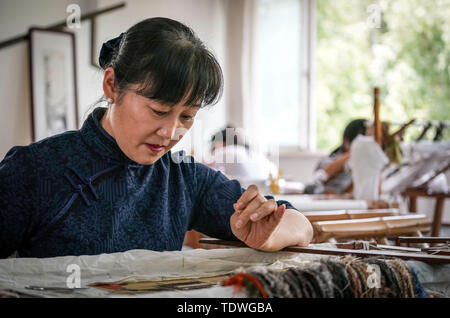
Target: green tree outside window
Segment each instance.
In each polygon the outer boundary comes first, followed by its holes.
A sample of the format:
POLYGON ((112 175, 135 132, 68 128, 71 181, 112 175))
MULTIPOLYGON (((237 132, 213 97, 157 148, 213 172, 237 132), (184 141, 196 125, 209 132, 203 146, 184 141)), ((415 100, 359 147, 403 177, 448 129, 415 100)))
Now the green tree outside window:
MULTIPOLYGON (((317 8, 317 37, 315 67, 316 71, 316 78, 314 94, 317 118, 317 148, 321 150, 331 150, 340 144, 344 127, 352 119, 359 117, 373 119, 373 86, 379 86, 381 91, 381 120, 396 122, 407 122, 411 119, 450 121, 450 0, 393 0, 385 1, 363 0, 316 0, 317 8), (373 19, 374 9, 380 8, 380 20, 373 19)), ((412 127, 406 130, 405 140, 415 139, 422 131, 422 127, 412 127)), ((450 127, 444 130, 444 139, 450 139, 450 127)), ((436 130, 430 130, 426 137, 431 140, 436 130)))

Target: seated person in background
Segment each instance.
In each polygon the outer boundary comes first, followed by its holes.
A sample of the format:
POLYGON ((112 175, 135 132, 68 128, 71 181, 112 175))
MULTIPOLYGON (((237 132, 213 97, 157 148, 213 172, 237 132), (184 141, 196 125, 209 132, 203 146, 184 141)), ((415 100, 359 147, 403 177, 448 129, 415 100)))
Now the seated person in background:
MULTIPOLYGON (((211 139, 211 156, 214 161, 207 166, 222 172, 230 179, 235 179, 239 181, 242 187, 246 187, 251 184, 256 184, 260 189, 264 189, 265 181, 269 179, 270 172, 274 176, 278 175, 278 170, 275 164, 262 154, 252 150, 248 143, 246 142, 241 130, 228 125, 226 128, 216 132, 211 139)), ((192 230, 186 233, 183 245, 183 249, 197 248, 210 249, 217 248, 221 248, 221 246, 210 244, 203 244, 199 243, 199 239, 209 237, 194 230, 192 230)))
POLYGON ((248 182, 257 184, 263 186, 265 181, 269 179, 270 172, 274 176, 278 176, 278 167, 263 154, 256 151, 245 141, 245 137, 240 130, 230 126, 215 133, 211 139, 211 153, 214 160, 210 167, 220 171, 230 178, 239 180, 244 187, 248 182))
POLYGON ((369 130, 368 128, 370 123, 365 119, 354 119, 345 128, 343 136, 343 143, 328 156, 320 160, 315 170, 314 177, 314 183, 306 186, 305 193, 310 194, 344 194, 351 188, 352 182, 352 176, 350 168, 348 166, 348 160, 350 156, 350 146, 354 139, 359 135, 364 135, 368 134, 369 130))

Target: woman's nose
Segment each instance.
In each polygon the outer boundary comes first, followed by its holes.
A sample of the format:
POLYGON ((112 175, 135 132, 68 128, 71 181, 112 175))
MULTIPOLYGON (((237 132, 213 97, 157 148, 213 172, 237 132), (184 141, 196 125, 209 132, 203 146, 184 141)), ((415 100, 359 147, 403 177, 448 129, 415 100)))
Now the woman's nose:
POLYGON ((165 128, 167 127, 163 127, 158 130, 157 131, 157 136, 158 134, 161 138, 162 137, 167 140, 167 139, 171 139, 173 135, 173 130, 175 129, 165 128))
POLYGON ((157 132, 157 134, 161 137, 165 139, 175 140, 179 141, 187 132, 187 129, 185 128, 176 128, 171 131, 165 128, 160 128, 157 132))
POLYGON ((157 135, 167 140, 168 139, 172 139, 175 134, 176 130, 178 126, 178 120, 174 119, 168 119, 163 122, 161 126, 157 131, 157 135))

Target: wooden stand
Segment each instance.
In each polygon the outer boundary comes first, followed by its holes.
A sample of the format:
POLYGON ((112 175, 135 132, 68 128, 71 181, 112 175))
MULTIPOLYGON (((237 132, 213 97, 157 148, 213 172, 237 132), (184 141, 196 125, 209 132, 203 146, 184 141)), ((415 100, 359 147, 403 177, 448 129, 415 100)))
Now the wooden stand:
POLYGON ((436 200, 433 218, 431 236, 437 237, 440 233, 440 227, 441 229, 443 211, 444 207, 444 203, 446 198, 450 198, 450 193, 429 193, 424 189, 412 188, 408 188, 401 194, 404 196, 409 198, 409 211, 413 213, 417 213, 417 197, 422 197, 435 198, 436 200))

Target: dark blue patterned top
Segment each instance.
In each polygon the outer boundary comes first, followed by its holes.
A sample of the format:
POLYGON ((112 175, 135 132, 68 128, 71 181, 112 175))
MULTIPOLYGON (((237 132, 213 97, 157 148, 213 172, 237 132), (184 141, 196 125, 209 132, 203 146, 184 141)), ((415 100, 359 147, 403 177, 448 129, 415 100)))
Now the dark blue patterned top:
MULTIPOLYGON (((96 108, 84 123, 80 130, 63 133, 26 146, 16 146, 11 149, 0 164, 0 257, 5 258, 15 252, 22 257, 50 257, 68 255, 88 255, 104 253, 120 252, 132 249, 167 250, 180 250, 187 230, 194 229, 209 236, 223 239, 236 240, 230 229, 229 220, 234 211, 232 206, 245 190, 236 180, 230 180, 221 173, 193 160, 182 152, 173 153, 169 152, 151 165, 140 165, 128 158, 120 149, 115 141, 99 124, 106 108, 96 108)), ((287 201, 278 201, 278 205, 286 203, 288 208, 293 208, 287 201)))

